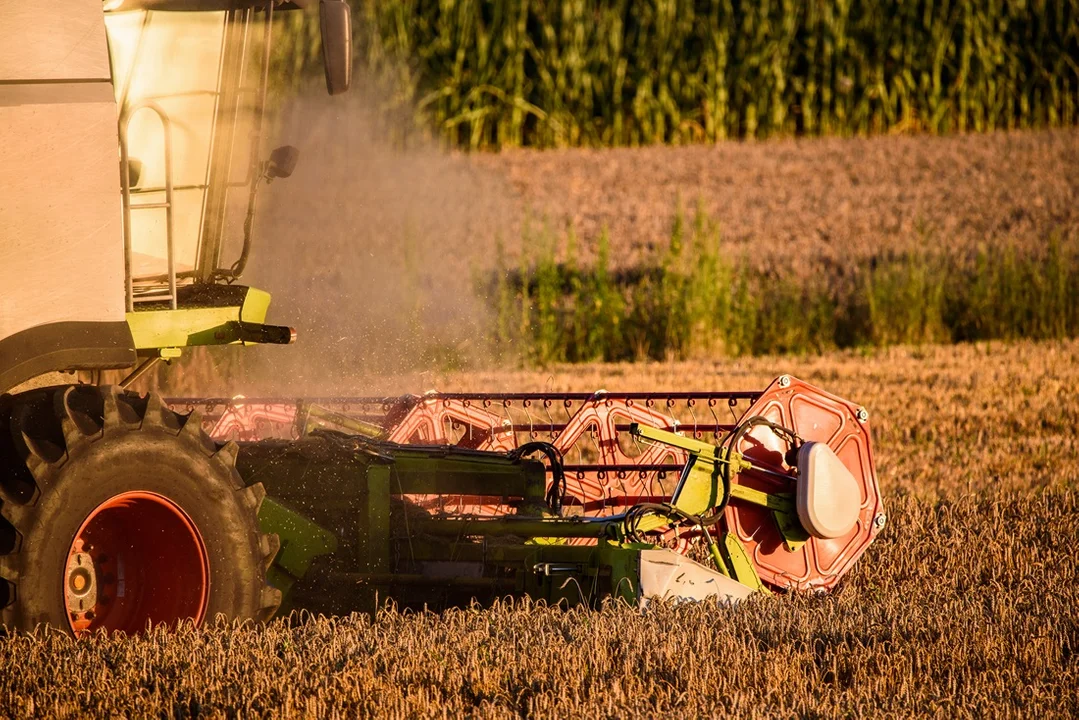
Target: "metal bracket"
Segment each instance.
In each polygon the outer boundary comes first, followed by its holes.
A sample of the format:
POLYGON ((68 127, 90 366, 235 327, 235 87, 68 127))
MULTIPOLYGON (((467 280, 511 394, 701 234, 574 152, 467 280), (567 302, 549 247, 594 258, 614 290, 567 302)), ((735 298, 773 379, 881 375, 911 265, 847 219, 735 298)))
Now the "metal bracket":
POLYGON ((771 594, 770 590, 763 584, 737 536, 732 533, 725 533, 723 539, 723 548, 726 553, 729 567, 735 580, 764 594, 771 594))

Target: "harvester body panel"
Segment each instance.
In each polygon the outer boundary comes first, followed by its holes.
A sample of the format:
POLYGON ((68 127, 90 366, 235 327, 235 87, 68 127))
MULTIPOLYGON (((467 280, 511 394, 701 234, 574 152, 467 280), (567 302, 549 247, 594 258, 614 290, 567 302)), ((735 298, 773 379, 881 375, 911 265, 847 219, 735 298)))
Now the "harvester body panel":
POLYGON ((291 342, 289 328, 262 328, 268 295, 253 303, 235 293, 250 248, 256 190, 269 176, 270 161, 259 161, 272 25, 272 6, 227 2, 102 3, 96 0, 53 0, 41 3, 3 3, 0 13, 0 255, 0 393, 51 371, 120 369, 178 356, 182 347, 207 344, 291 342), (227 325, 212 316, 215 308, 235 322, 227 325))
POLYGON ((120 342, 125 314, 123 291, 124 276, 117 148, 117 113, 101 2, 57 2, 0 3, 0 169, 0 345, 0 381, 17 365, 19 376, 38 373, 35 357, 66 352, 68 359, 112 367, 135 361, 130 345, 120 342), (42 325, 64 323, 55 333, 27 332, 42 325))

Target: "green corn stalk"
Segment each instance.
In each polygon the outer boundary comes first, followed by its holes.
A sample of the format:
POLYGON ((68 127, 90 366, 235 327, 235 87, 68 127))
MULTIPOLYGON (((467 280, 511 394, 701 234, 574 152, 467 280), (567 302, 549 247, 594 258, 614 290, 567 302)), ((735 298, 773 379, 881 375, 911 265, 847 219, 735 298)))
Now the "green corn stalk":
MULTIPOLYGON (((393 88, 391 105, 413 107, 421 124, 431 128, 449 146, 478 149, 518 146, 618 146, 657 143, 715 142, 730 137, 778 137, 802 134, 843 136, 917 130, 938 133, 999 128, 1056 127, 1076 124, 1079 96, 1079 0, 919 0, 703 0, 506 0, 496 3, 462 0, 355 0, 355 53, 367 71, 393 88)), ((275 82, 288 89, 320 71, 317 15, 280 14, 274 65, 275 82)))

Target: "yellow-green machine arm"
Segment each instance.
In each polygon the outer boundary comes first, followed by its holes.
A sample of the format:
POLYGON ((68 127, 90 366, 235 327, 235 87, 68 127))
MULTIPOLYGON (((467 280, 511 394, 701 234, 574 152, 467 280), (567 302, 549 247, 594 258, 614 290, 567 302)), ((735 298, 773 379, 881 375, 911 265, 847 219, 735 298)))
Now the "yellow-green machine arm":
POLYGON ((646 516, 632 522, 630 534, 657 529, 677 519, 689 519, 695 523, 708 544, 709 552, 719 572, 759 591, 768 592, 750 562, 741 543, 735 535, 728 531, 721 531, 721 544, 717 542, 711 526, 718 524, 723 510, 731 500, 759 505, 772 511, 787 548, 792 551, 801 546, 809 537, 799 523, 792 494, 781 493, 769 494, 734 482, 741 471, 751 469, 766 472, 773 472, 756 466, 739 452, 648 426, 633 424, 629 430, 632 435, 643 440, 666 444, 686 451, 688 459, 668 507, 660 505, 646 516))

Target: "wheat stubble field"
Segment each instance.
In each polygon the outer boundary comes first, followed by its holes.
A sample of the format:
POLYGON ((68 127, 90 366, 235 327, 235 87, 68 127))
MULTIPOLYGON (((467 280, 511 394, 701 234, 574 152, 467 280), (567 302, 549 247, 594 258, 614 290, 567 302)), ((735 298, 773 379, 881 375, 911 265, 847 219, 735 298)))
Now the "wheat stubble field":
POLYGON ((82 642, 45 634, 0 638, 0 713, 15 716, 272 716, 347 717, 365 713, 396 716, 557 717, 696 716, 726 714, 746 717, 957 716, 1067 717, 1079 712, 1079 566, 1074 555, 1079 525, 1079 341, 898 348, 866 354, 836 353, 799 358, 764 357, 709 363, 561 366, 542 371, 478 372, 386 379, 385 390, 434 386, 442 389, 753 388, 786 371, 864 404, 871 412, 877 464, 889 518, 887 529, 832 596, 778 596, 732 609, 706 604, 638 609, 613 606, 599 612, 569 611, 513 603, 434 614, 383 613, 375 617, 295 618, 261 627, 220 626, 138 638, 104 637, 82 642))

